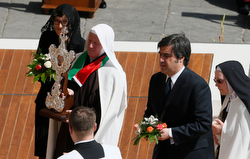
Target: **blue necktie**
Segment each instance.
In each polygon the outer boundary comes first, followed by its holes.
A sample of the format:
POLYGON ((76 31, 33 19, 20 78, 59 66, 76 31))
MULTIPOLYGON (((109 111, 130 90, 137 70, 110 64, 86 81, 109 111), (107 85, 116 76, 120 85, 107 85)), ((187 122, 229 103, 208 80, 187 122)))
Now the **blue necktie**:
POLYGON ((167 82, 165 84, 165 93, 164 98, 165 96, 165 102, 168 97, 170 93, 171 89, 171 80, 170 76, 167 80, 167 82))

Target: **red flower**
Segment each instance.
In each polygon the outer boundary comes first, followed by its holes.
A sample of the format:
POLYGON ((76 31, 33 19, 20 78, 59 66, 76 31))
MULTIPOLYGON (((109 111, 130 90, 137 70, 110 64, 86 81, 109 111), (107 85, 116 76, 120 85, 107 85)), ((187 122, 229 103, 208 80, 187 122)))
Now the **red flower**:
POLYGON ((37 71, 41 69, 42 68, 41 65, 38 65, 35 67, 37 71))
POLYGON ((147 130, 150 134, 152 132, 154 128, 152 126, 148 126, 150 127, 147 127, 147 130))
POLYGON ((139 125, 140 124, 135 124, 134 127, 135 130, 137 130, 137 128, 139 125))
POLYGON ((158 124, 156 128, 158 129, 156 130, 162 130, 163 129, 163 125, 162 124, 158 124))

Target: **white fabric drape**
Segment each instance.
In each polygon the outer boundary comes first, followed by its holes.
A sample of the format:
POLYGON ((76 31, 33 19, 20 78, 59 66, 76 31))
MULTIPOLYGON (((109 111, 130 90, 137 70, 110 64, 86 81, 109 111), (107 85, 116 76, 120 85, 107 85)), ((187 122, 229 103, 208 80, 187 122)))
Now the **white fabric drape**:
MULTIPOLYGON (((250 157, 250 115, 246 107, 239 97, 235 97, 237 98, 231 100, 231 105, 229 109, 228 114, 223 126, 222 132, 221 134, 219 159, 237 159, 235 158, 244 159, 249 159, 250 157)), ((229 96, 228 95, 225 99, 225 101, 226 101, 229 96)))
MULTIPOLYGON (((123 89, 124 93, 127 94, 127 87, 126 76, 125 72, 124 72, 122 67, 116 58, 116 56, 114 52, 114 39, 115 37, 113 29, 109 26, 105 24, 99 24, 95 26, 94 26, 91 30, 95 31, 103 48, 104 52, 105 51, 111 62, 118 71, 118 72, 122 77, 122 84, 124 88, 123 89)), ((126 103, 125 103, 126 105, 128 104, 126 103)))
POLYGON ((124 117, 125 110, 127 106, 127 90, 126 75, 122 67, 116 58, 114 51, 114 33, 113 29, 109 26, 105 24, 99 24, 90 29, 95 32, 98 37, 101 44, 109 59, 104 66, 99 69, 98 68, 99 86, 101 102, 101 117, 100 126, 95 136, 96 141, 102 144, 117 145, 119 140, 119 137, 124 117))

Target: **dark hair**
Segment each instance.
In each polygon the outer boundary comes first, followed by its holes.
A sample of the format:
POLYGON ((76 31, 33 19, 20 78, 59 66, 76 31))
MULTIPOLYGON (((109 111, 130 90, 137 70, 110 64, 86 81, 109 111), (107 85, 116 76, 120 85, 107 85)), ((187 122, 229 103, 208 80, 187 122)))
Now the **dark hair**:
POLYGON ((69 116, 69 124, 74 131, 79 134, 86 135, 87 135, 86 132, 89 133, 93 132, 94 126, 95 128, 96 119, 96 115, 94 109, 88 107, 80 106, 73 109, 69 116))
POLYGON ((184 33, 181 33, 177 34, 173 34, 163 38, 158 44, 158 48, 165 46, 173 45, 172 46, 172 51, 178 59, 184 57, 184 65, 186 66, 188 65, 191 53, 191 48, 189 39, 187 38, 186 37, 184 33))
POLYGON ((77 53, 83 51, 84 47, 85 40, 83 39, 81 35, 80 24, 80 17, 77 10, 72 6, 68 4, 61 4, 63 5, 59 5, 56 9, 53 10, 49 19, 46 23, 41 29, 41 31, 42 33, 46 31, 55 31, 54 25, 54 21, 56 16, 62 17, 64 14, 68 19, 68 25, 67 23, 68 32, 67 37, 68 35, 67 45, 67 49, 68 51, 73 50, 77 53))
MULTIPOLYGON (((41 31, 42 33, 45 31, 54 31, 54 21, 56 16, 61 17, 64 15, 68 18, 68 22, 67 26, 68 30, 68 34, 69 40, 73 40, 77 41, 79 39, 70 39, 75 35, 76 37, 76 35, 80 36, 80 17, 78 11, 72 6, 68 4, 64 4, 60 5, 55 9, 53 11, 50 18, 49 19, 46 24, 42 27, 41 31)), ((78 42, 73 42, 76 43, 78 42)))

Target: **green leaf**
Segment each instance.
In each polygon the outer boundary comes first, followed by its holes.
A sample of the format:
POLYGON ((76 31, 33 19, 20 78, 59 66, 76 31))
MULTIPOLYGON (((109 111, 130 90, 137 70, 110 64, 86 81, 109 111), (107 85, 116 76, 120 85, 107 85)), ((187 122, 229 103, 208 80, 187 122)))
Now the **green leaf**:
POLYGON ((146 130, 149 125, 140 125, 141 127, 141 129, 146 130))
POLYGON ((31 72, 32 73, 27 74, 27 77, 31 77, 35 75, 31 72))
POLYGON ((34 77, 33 83, 34 83, 38 80, 39 80, 41 75, 38 75, 34 77))
POLYGON ((42 51, 43 50, 39 47, 36 54, 36 55, 40 56, 39 55, 43 54, 42 51))
POLYGON ((47 77, 45 73, 42 73, 41 76, 41 80, 44 84, 46 81, 47 77))
POLYGON ((52 75, 54 80, 55 80, 55 75, 57 74, 54 74, 52 75))
POLYGON ((150 135, 149 138, 148 138, 150 143, 154 142, 154 141, 156 137, 155 135, 150 135))
POLYGON ((141 137, 139 136, 138 135, 135 141, 134 140, 134 145, 138 145, 140 141, 141 137))
POLYGON ((33 64, 28 64, 30 65, 27 65, 28 68, 33 68, 33 64))
POLYGON ((155 135, 156 144, 158 144, 158 139, 155 135))

